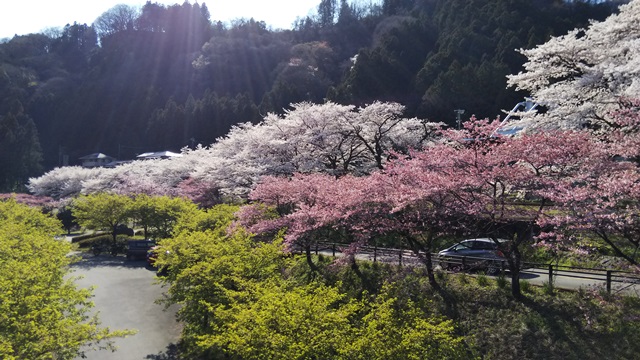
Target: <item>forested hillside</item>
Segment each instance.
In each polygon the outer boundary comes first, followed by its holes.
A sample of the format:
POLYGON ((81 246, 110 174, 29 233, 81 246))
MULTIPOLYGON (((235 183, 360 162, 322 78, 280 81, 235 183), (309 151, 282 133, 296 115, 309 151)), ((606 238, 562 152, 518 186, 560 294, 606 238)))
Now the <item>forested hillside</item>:
POLYGON ((465 109, 465 114, 492 118, 522 99, 524 95, 506 87, 506 75, 519 73, 525 60, 515 49, 532 47, 577 27, 587 26, 589 19, 602 20, 615 11, 621 1, 501 0, 385 0, 378 3, 320 0, 315 16, 298 19, 292 30, 273 30, 258 19, 238 20, 229 25, 214 21, 205 3, 165 6, 149 2, 141 9, 120 5, 108 10, 92 24, 70 24, 59 30, 0 40, 0 191, 20 190, 29 178, 59 165, 67 155, 71 165, 80 157, 98 151, 124 160, 144 151, 177 150, 185 146, 211 143, 228 132, 232 125, 242 122, 258 122, 269 112, 282 113, 292 103, 307 101, 321 103, 328 99, 341 104, 367 105, 377 100, 404 103, 408 115, 454 124, 454 109, 465 109))

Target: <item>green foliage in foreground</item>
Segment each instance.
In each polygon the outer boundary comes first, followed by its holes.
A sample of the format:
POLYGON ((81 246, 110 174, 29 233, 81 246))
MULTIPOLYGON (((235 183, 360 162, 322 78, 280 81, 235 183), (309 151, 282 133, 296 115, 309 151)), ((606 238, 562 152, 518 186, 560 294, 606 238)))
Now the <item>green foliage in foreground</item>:
POLYGON ((469 355, 451 321, 432 315, 429 309, 408 299, 400 299, 391 288, 382 288, 376 296, 348 297, 341 289, 341 285, 325 283, 321 278, 307 281, 294 275, 302 265, 296 258, 284 255, 280 239, 270 242, 258 242, 239 228, 230 233, 225 230, 232 220, 233 207, 219 206, 197 216, 190 216, 178 227, 181 231, 174 238, 161 243, 163 250, 157 264, 169 268, 168 276, 163 280, 170 284, 168 303, 180 303, 179 319, 184 321, 183 344, 187 358, 228 359, 315 359, 323 358, 342 359, 468 359, 469 355), (213 228, 203 229, 203 224, 213 224, 213 228))
POLYGON ((83 353, 81 349, 102 348, 112 348, 111 337, 127 335, 131 332, 119 331, 112 332, 107 328, 101 328, 97 317, 88 315, 93 305, 90 301, 91 289, 77 289, 73 278, 66 277, 73 258, 67 256, 70 250, 69 243, 54 240, 53 235, 61 232, 60 222, 24 205, 17 204, 14 200, 0 201, 0 358, 5 360, 14 359, 72 359, 83 353))
POLYGON ((164 241, 159 263, 169 269, 165 282, 170 286, 167 304, 180 303, 179 317, 185 324, 182 336, 182 348, 186 357, 192 359, 500 359, 630 359, 640 352, 640 300, 635 297, 604 296, 597 291, 567 293, 547 291, 531 286, 526 292, 524 301, 515 301, 506 288, 490 278, 439 274, 438 279, 443 291, 433 291, 422 269, 402 268, 376 263, 359 263, 357 268, 330 263, 329 259, 321 257, 315 259, 319 272, 310 271, 303 258, 283 253, 279 237, 271 242, 258 241, 241 229, 229 230, 235 207, 220 206, 209 210, 190 214, 178 223, 176 237, 164 241))

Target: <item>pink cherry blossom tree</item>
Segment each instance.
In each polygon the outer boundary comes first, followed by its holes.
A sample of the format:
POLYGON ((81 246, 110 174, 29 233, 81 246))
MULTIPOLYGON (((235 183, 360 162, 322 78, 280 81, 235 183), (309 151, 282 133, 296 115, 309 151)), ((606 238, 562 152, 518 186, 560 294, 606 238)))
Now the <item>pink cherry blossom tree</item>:
POLYGON ((272 208, 278 216, 271 216, 267 209, 256 204, 244 207, 239 216, 243 225, 248 226, 250 231, 256 233, 274 232, 286 227, 285 242, 290 250, 300 249, 305 252, 307 261, 311 269, 315 271, 318 267, 312 262, 311 249, 319 241, 340 235, 340 220, 344 217, 348 217, 349 205, 353 202, 352 195, 358 197, 362 194, 359 186, 360 182, 358 178, 347 176, 338 179, 331 175, 315 173, 317 174, 296 174, 292 178, 276 177, 265 177, 250 195, 250 199, 272 208))
POLYGON ((594 236, 608 246, 619 257, 624 259, 637 270, 639 265, 637 255, 640 244, 640 205, 637 200, 640 196, 640 177, 636 168, 617 166, 617 169, 594 175, 593 181, 578 183, 573 187, 572 191, 562 194, 555 199, 563 203, 564 212, 544 220, 543 223, 555 226, 558 230, 546 241, 553 246, 566 246, 575 243, 585 236, 594 236))
POLYGON ((635 0, 619 7, 620 11, 601 22, 593 22, 585 29, 576 29, 563 36, 553 38, 546 43, 532 49, 520 51, 527 57, 523 72, 509 76, 508 83, 518 89, 528 91, 535 101, 545 106, 547 111, 523 117, 524 125, 529 128, 590 128, 596 140, 594 146, 602 149, 607 155, 582 174, 566 178, 557 182, 572 181, 566 192, 559 192, 552 197, 554 202, 563 207, 563 212, 541 222, 558 229, 558 233, 549 237, 547 241, 570 242, 582 236, 595 236, 634 266, 638 266, 637 260, 639 227, 638 220, 638 167, 640 156, 640 122, 638 116, 640 89, 640 28, 637 21, 640 16, 640 1, 635 0), (630 245, 634 249, 632 254, 623 250, 630 245))
POLYGON ((495 241, 501 251, 505 254, 512 278, 512 296, 520 298, 519 277, 522 262, 522 248, 533 244, 543 219, 550 215, 565 211, 557 200, 564 194, 572 192, 576 182, 589 181, 589 173, 606 165, 608 156, 588 132, 562 131, 531 132, 515 137, 492 136, 497 122, 473 121, 466 124, 463 131, 449 131, 447 135, 451 142, 447 165, 440 169, 456 186, 449 190, 453 194, 452 211, 458 212, 461 224, 472 235, 489 237, 495 241), (503 238, 507 242, 498 242, 503 238))
POLYGON ((21 193, 2 193, 0 196, 0 201, 5 201, 9 199, 14 199, 18 203, 27 205, 33 207, 38 207, 42 208, 47 207, 51 207, 55 202, 52 198, 45 196, 40 196, 21 193))
POLYGON ((631 265, 638 268, 637 252, 640 247, 640 171, 638 165, 640 150, 640 110, 636 100, 627 100, 623 109, 616 111, 610 115, 612 125, 610 131, 594 135, 594 146, 600 153, 600 157, 581 175, 566 179, 571 182, 569 191, 557 193, 553 198, 556 203, 561 204, 564 212, 545 220, 547 224, 553 225, 561 230, 549 238, 550 244, 561 246, 566 243, 572 243, 581 237, 595 235, 618 256, 625 259, 631 265))
POLYGON ((561 210, 562 194, 571 193, 576 181, 588 181, 590 172, 596 169, 606 169, 608 156, 587 132, 559 131, 524 134, 516 138, 493 136, 499 122, 473 119, 460 131, 453 130, 443 131, 444 141, 420 151, 414 151, 407 157, 400 157, 383 171, 364 177, 333 178, 319 175, 297 175, 291 179, 267 177, 252 193, 250 198, 280 209, 280 216, 258 220, 253 230, 262 231, 266 228, 287 227, 287 238, 291 243, 302 242, 310 255, 308 242, 328 228, 359 235, 348 240, 358 243, 379 234, 400 234, 405 245, 419 255, 427 267, 430 280, 437 288, 430 264, 431 245, 437 236, 462 231, 474 236, 485 236, 494 240, 505 255, 512 277, 512 295, 520 298, 519 277, 522 261, 521 255, 523 246, 531 246, 542 222, 561 210))

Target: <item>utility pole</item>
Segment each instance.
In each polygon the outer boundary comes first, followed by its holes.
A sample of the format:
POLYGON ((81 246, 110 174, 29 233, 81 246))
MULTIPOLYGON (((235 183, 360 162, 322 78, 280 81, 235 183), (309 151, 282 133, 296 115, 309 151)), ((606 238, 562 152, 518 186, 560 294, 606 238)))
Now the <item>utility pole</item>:
POLYGON ((457 109, 453 111, 456 113, 456 119, 458 131, 461 127, 461 114, 462 116, 465 112, 465 110, 463 109, 457 109))

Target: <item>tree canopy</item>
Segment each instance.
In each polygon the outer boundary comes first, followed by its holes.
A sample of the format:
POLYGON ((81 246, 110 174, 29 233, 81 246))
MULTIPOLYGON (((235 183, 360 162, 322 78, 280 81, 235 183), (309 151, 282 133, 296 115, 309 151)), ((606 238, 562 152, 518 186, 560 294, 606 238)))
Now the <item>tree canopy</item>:
POLYGON ((535 115, 532 119, 526 119, 526 125, 548 128, 576 128, 587 127, 596 129, 605 128, 616 125, 612 118, 614 111, 624 108, 626 100, 640 97, 640 85, 638 78, 640 53, 637 45, 640 40, 640 29, 636 21, 640 15, 640 2, 634 1, 620 7, 620 13, 612 15, 602 22, 591 22, 587 28, 576 28, 565 35, 554 37, 545 43, 531 49, 520 49, 527 58, 522 72, 509 76, 509 85, 528 92, 534 100, 546 107, 546 111, 535 115))
MULTIPOLYGON (((383 1, 381 5, 342 1, 319 1, 317 14, 299 19, 292 30, 272 30, 262 20, 246 19, 226 24, 214 20, 205 4, 186 2, 169 6, 149 2, 139 9, 122 4, 108 10, 92 24, 72 23, 57 31, 13 37, 0 44, 0 125, 17 122, 21 131, 11 130, 24 147, 23 156, 3 159, 3 189, 10 191, 24 183, 25 178, 67 163, 75 166, 87 154, 101 152, 120 159, 130 159, 145 151, 172 150, 211 144, 239 123, 256 123, 269 112, 283 114, 295 102, 323 103, 327 99, 337 103, 364 106, 381 100, 404 104, 406 115, 454 124, 454 109, 463 109, 480 117, 493 117, 521 100, 524 94, 506 86, 505 75, 518 73, 525 60, 514 49, 529 49, 574 28, 588 26, 588 19, 602 20, 615 11, 617 1, 502 1, 423 0, 415 1, 383 1), (15 111, 19 102, 23 110, 15 111)), ((1 145, 13 141, 0 129, 1 145)))
MULTIPOLYGON (((240 212, 240 221, 256 234, 274 233, 286 228, 285 240, 290 249, 306 249, 308 264, 314 268, 309 252, 317 242, 329 236, 351 244, 354 249, 374 241, 381 236, 399 238, 400 246, 411 249, 426 265, 432 286, 438 287, 431 269, 432 244, 437 237, 465 234, 469 236, 492 238, 505 256, 512 279, 512 294, 520 298, 519 275, 522 264, 522 254, 536 244, 569 244, 588 230, 634 265, 638 264, 629 253, 625 254, 612 239, 620 237, 638 249, 638 242, 632 238, 637 232, 637 203, 635 197, 640 181, 640 173, 634 163, 617 161, 612 155, 616 147, 585 131, 532 132, 515 137, 505 137, 495 133, 501 122, 471 119, 461 130, 444 130, 440 142, 398 158, 383 171, 357 178, 349 176, 338 178, 320 174, 298 175, 291 177, 267 177, 251 192, 250 199, 262 203, 249 205, 240 212), (569 238, 559 241, 566 230, 573 230, 569 238)), ((637 116, 628 114, 624 123, 635 123, 637 116)))
POLYGON ((161 279, 169 285, 168 304, 182 304, 177 316, 185 323, 182 337, 188 356, 216 358, 222 356, 247 359, 280 358, 302 359, 313 358, 357 359, 407 359, 438 358, 459 359, 468 358, 462 339, 456 335, 452 322, 430 314, 427 308, 395 293, 392 285, 380 294, 360 300, 350 299, 336 286, 316 281, 307 283, 296 277, 296 264, 293 258, 283 256, 281 242, 277 240, 270 242, 258 241, 233 223, 235 207, 220 205, 211 209, 181 218, 174 237, 160 243, 161 250, 157 263, 169 269, 167 276, 161 279))
POLYGON ((129 194, 145 193, 151 195, 185 196, 202 204, 219 202, 225 196, 230 199, 245 197, 263 175, 285 175, 297 172, 323 172, 338 176, 349 174, 366 174, 384 168, 392 151, 406 154, 411 149, 420 148, 433 141, 435 132, 442 125, 403 116, 404 107, 398 103, 376 102, 359 108, 330 102, 323 104, 305 103, 293 104, 284 115, 268 114, 260 124, 244 123, 233 127, 229 133, 210 146, 186 150, 179 158, 135 161, 112 168, 91 168, 69 167, 57 168, 38 178, 31 178, 29 185, 30 190, 36 194, 58 198, 102 192, 129 194))
POLYGON ((54 239, 54 235, 61 232, 60 223, 52 217, 42 214, 38 209, 19 204, 10 199, 0 201, 0 358, 7 359, 73 359, 93 348, 108 348, 114 350, 110 338, 130 334, 130 331, 114 331, 100 327, 97 315, 91 315, 91 291, 87 289, 77 289, 73 277, 69 277, 69 266, 75 259, 67 255, 71 249, 68 243, 54 239))
POLYGON ((114 245, 116 241, 117 231, 117 225, 126 225, 131 217, 130 209, 132 201, 129 197, 123 195, 102 193, 99 193, 81 197, 74 200, 72 210, 73 215, 76 219, 79 225, 88 229, 99 230, 106 230, 112 234, 114 245))

